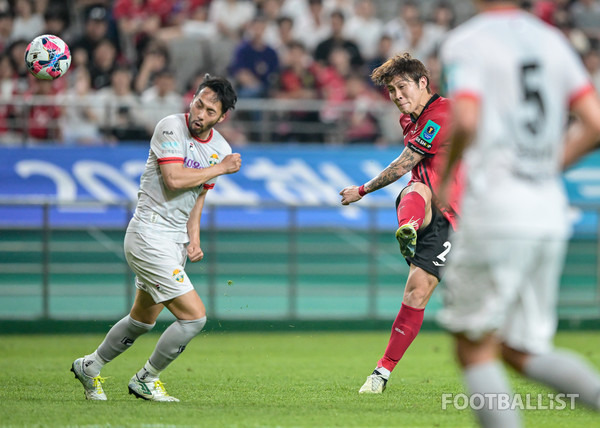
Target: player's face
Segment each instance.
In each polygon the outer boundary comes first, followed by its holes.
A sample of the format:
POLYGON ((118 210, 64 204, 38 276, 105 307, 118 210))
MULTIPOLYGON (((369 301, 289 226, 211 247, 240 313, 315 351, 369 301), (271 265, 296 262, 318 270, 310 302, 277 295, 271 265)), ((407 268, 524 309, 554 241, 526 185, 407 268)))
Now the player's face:
POLYGON ((418 114, 422 111, 424 94, 426 92, 426 79, 422 78, 417 82, 410 80, 405 76, 397 76, 390 81, 387 85, 390 99, 392 100, 400 111, 405 114, 418 114))
POLYGON ((222 112, 222 105, 214 92, 209 88, 203 88, 193 100, 190 104, 188 127, 191 134, 196 137, 202 139, 208 138, 210 131, 215 125, 223 120, 225 116, 222 112))

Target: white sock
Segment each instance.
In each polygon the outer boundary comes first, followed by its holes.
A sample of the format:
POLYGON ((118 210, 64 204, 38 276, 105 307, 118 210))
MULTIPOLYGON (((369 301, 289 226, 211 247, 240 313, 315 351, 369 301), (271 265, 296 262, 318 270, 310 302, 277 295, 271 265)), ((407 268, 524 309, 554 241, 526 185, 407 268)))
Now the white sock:
POLYGON ((101 370, 106 363, 106 361, 101 358, 95 350, 93 353, 84 357, 83 368, 84 373, 89 376, 94 377, 98 376, 101 370))
POLYGON ((463 370, 464 379, 470 396, 475 394, 485 400, 485 405, 472 409, 479 420, 480 426, 484 428, 503 428, 507 427, 516 428, 522 426, 519 414, 516 410, 510 409, 500 409, 497 400, 495 403, 492 396, 487 396, 486 393, 500 394, 512 397, 513 394, 503 367, 498 361, 491 361, 469 366, 463 370))
POLYGON ((138 371, 137 375, 138 379, 144 382, 150 382, 158 380, 160 375, 161 371, 155 368, 147 361, 143 368, 138 371))
POLYGON ((391 373, 390 371, 383 367, 376 367, 375 371, 377 371, 384 379, 388 380, 391 373))

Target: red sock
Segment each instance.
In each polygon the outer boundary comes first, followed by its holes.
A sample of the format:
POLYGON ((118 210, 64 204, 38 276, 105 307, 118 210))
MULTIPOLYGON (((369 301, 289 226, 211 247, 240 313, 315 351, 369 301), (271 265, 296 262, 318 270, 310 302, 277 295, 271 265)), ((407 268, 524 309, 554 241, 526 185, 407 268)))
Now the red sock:
POLYGON ((391 372, 395 367, 417 335, 423 322, 424 313, 424 309, 414 308, 403 303, 393 325, 390 339, 384 355, 377 365, 379 367, 383 367, 391 372))
POLYGON ((422 225, 425 215, 425 211, 426 203, 423 197, 417 192, 413 191, 406 194, 401 200, 398 206, 397 211, 398 224, 401 226, 411 221, 417 221, 417 229, 422 225))

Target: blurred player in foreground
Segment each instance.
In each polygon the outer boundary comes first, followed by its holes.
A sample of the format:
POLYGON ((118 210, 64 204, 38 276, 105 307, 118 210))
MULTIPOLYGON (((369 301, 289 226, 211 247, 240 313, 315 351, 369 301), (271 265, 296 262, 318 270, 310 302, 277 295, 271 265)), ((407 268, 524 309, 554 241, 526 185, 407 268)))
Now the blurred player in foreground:
POLYGON ((98 348, 91 354, 75 360, 71 369, 84 388, 86 398, 92 400, 107 400, 101 384, 105 381, 99 374, 103 366, 128 349, 138 337, 152 329, 160 312, 165 307, 178 319, 162 333, 153 353, 145 364, 129 381, 129 392, 139 398, 154 401, 180 401, 167 393, 159 378, 161 372, 181 354, 191 339, 201 331, 206 322, 205 307, 184 270, 187 258, 192 262, 200 261, 204 257, 200 244, 200 221, 207 191, 213 188, 218 176, 237 172, 242 164, 240 154, 233 154, 228 143, 213 127, 224 120, 228 111, 234 108, 237 97, 230 83, 225 79, 206 75, 190 104, 188 114, 176 114, 165 117, 157 125, 151 140, 149 156, 141 180, 136 210, 127 230, 124 245, 127 262, 136 275, 135 282, 137 289, 134 303, 130 313, 114 325, 98 348))
POLYGON ((397 218, 399 226, 396 235, 402 253, 410 267, 400 311, 392 326, 391 336, 383 357, 379 361, 375 369, 358 393, 379 394, 383 392, 391 373, 420 330, 423 320, 424 309, 441 277, 440 270, 444 265, 451 248, 448 238, 449 230, 456 224, 460 180, 454 179, 452 185, 452 196, 447 204, 440 205, 435 197, 445 160, 450 129, 449 119, 451 114, 448 101, 437 94, 432 93, 429 86, 429 73, 422 63, 408 54, 394 56, 372 72, 371 78, 375 84, 387 86, 390 98, 401 112, 400 123, 403 129, 405 147, 400 156, 374 178, 362 186, 348 186, 341 191, 343 206, 358 201, 365 195, 393 183, 412 170, 411 180, 401 192, 396 201, 397 218))
POLYGON ((513 395, 499 357, 522 374, 564 393, 578 394, 580 400, 595 409, 600 408, 600 375, 575 354, 554 350, 552 345, 557 323, 556 309, 559 280, 570 230, 567 212, 568 206, 561 179, 561 170, 592 149, 600 137, 600 101, 577 55, 560 32, 516 7, 516 2, 482 1, 481 13, 452 32, 442 49, 442 59, 452 101, 454 132, 445 177, 450 178, 453 164, 464 156, 465 188, 458 231, 453 235, 453 257, 446 272, 445 308, 439 315, 441 323, 455 335, 457 355, 469 394, 479 395, 473 410, 483 427, 518 427, 522 423, 515 406, 507 408, 499 403, 513 395), (578 118, 565 136, 569 110, 578 118))

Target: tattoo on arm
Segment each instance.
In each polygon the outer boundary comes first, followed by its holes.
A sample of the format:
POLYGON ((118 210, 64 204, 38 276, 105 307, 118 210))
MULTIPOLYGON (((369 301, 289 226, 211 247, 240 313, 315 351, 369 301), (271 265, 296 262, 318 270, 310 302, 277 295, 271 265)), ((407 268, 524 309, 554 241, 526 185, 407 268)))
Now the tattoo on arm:
POLYGON ((424 156, 409 148, 405 148, 399 157, 395 160, 379 174, 365 185, 365 190, 369 193, 384 187, 396 181, 405 174, 413 169, 424 157, 424 156))

